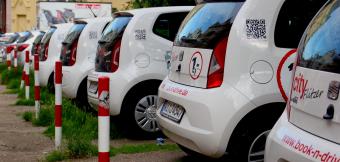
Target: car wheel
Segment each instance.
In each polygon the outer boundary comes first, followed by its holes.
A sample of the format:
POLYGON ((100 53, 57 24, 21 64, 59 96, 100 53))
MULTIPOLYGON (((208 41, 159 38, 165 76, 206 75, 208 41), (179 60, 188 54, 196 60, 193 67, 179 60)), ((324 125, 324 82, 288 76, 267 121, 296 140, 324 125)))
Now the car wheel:
POLYGON ((258 113, 249 114, 238 125, 234 131, 229 141, 227 151, 227 155, 229 155, 231 159, 236 159, 240 161, 257 162, 264 162, 264 156, 266 140, 272 128, 282 113, 283 107, 276 107, 281 109, 275 109, 271 108, 268 110, 277 110, 275 111, 270 111, 263 109, 257 112, 258 113), (263 114, 270 114, 270 116, 264 117, 263 114))
POLYGON ((123 128, 127 136, 133 138, 138 138, 149 139, 156 138, 159 133, 159 127, 156 118, 157 102, 158 98, 157 95, 158 87, 154 87, 152 88, 148 87, 148 88, 139 89, 128 95, 125 97, 129 97, 125 101, 123 105, 121 114, 121 118, 124 124, 123 128))

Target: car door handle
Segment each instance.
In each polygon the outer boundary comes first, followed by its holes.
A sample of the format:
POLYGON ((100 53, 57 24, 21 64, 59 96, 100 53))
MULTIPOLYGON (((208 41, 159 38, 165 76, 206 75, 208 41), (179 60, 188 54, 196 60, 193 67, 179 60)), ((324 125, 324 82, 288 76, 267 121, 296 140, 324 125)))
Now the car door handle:
POLYGON ((330 104, 327 109, 326 112, 326 113, 327 114, 323 115, 323 119, 328 120, 332 120, 334 116, 334 105, 332 104, 330 104))

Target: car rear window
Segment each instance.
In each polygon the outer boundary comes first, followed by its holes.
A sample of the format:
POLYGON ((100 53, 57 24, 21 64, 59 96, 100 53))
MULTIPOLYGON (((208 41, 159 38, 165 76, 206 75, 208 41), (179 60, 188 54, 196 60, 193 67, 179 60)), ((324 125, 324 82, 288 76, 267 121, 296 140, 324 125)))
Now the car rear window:
POLYGON ((85 23, 82 23, 78 24, 74 24, 68 33, 64 41, 62 42, 68 44, 72 44, 80 35, 82 31, 86 25, 85 23))
POLYGON ((56 30, 56 28, 55 27, 51 27, 44 36, 41 41, 42 44, 44 44, 48 43, 51 37, 56 30))
POLYGON ((244 2, 215 2, 213 3, 203 3, 196 6, 188 15, 184 20, 175 39, 174 45, 177 46, 188 47, 213 49, 216 43, 223 37, 228 36, 233 22, 237 14, 243 3, 244 2))
POLYGON ((41 41, 44 35, 43 31, 42 33, 41 31, 39 34, 35 39, 33 43, 34 44, 39 44, 41 41))
POLYGON ((99 42, 95 60, 95 70, 98 72, 110 72, 112 71, 111 67, 112 57, 112 51, 116 42, 122 39, 125 29, 132 18, 133 16, 130 14, 126 14, 128 15, 118 16, 114 17, 114 18, 105 29, 99 42))
POLYGON ((337 0, 332 0, 327 3, 325 7, 311 23, 305 33, 300 44, 299 49, 298 66, 318 70, 330 72, 335 73, 340 73, 340 8, 340 4, 337 0))
POLYGON ((20 36, 17 42, 18 43, 23 43, 24 42, 33 36, 31 32, 22 32, 22 34, 21 32, 22 36, 20 36))
POLYGON ((104 29, 101 39, 100 38, 99 42, 104 42, 109 43, 107 42, 113 43, 115 39, 119 38, 117 37, 122 37, 123 33, 123 32, 125 28, 129 22, 131 20, 132 16, 118 16, 120 17, 115 17, 112 22, 110 22, 108 26, 104 29))

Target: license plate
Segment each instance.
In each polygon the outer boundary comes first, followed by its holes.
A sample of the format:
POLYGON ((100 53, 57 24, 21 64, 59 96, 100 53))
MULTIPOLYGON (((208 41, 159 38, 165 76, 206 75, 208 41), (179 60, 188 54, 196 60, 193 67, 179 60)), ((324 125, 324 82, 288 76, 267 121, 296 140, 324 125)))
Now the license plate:
POLYGON ((90 92, 96 94, 98 90, 98 83, 96 82, 90 82, 89 91, 90 92))
POLYGON ((181 120, 183 116, 185 111, 184 111, 183 107, 177 104, 170 102, 165 102, 162 107, 160 114, 166 118, 167 118, 175 122, 179 123, 181 120))

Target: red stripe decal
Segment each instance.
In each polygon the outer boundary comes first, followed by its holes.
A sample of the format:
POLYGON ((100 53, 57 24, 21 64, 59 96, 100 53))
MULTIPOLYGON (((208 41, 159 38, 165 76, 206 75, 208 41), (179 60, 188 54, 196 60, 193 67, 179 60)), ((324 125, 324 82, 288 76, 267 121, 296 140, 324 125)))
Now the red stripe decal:
POLYGON ((38 54, 35 54, 34 57, 34 70, 39 70, 39 58, 38 54))
POLYGON ((296 51, 298 50, 295 49, 291 50, 287 53, 285 55, 281 60, 278 67, 276 75, 277 75, 277 83, 281 94, 285 101, 287 102, 288 98, 286 94, 285 93, 282 83, 281 78, 281 74, 282 68, 285 62, 292 54, 296 53, 296 51))
POLYGON ((22 75, 22 80, 25 81, 25 75, 26 77, 25 73, 26 74, 25 71, 26 70, 23 70, 22 75))
POLYGON ((98 155, 98 161, 101 162, 109 162, 110 158, 110 153, 108 152, 99 152, 98 155))
POLYGON ((98 116, 109 116, 110 114, 109 108, 105 108, 102 104, 99 104, 98 109, 98 116))
POLYGON ((61 127, 62 125, 62 106, 60 105, 55 105, 55 126, 57 127, 61 127))
POLYGON ((62 82, 62 65, 61 61, 56 61, 55 64, 55 83, 57 84, 61 84, 62 82))
POLYGON ((30 80, 28 75, 26 73, 25 76, 25 84, 26 86, 30 86, 30 80))
POLYGON ((29 51, 26 51, 25 56, 25 62, 28 63, 29 63, 29 51))
POLYGON ((35 100, 40 100, 40 86, 35 86, 34 88, 35 96, 35 100))

